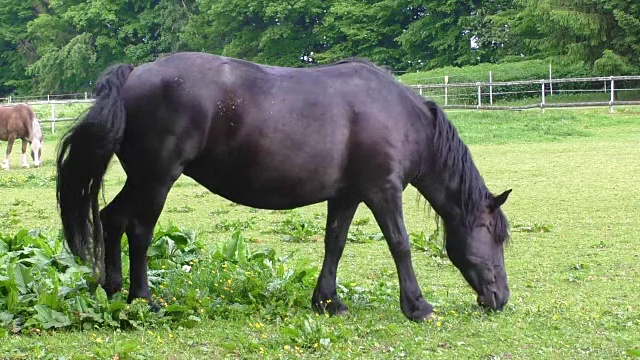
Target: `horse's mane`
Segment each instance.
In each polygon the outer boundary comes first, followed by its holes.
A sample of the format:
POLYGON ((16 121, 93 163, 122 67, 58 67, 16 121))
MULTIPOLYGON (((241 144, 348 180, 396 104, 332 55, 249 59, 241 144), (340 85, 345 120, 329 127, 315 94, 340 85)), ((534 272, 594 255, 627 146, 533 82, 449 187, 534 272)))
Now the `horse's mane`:
MULTIPOLYGON (((438 105, 432 101, 424 99, 423 103, 430 111, 434 115, 435 129, 433 144, 435 152, 436 166, 437 170, 457 171, 459 176, 461 192, 460 203, 465 224, 470 230, 474 227, 477 209, 487 201, 494 197, 487 188, 473 160, 468 148, 461 139, 456 129, 438 105)), ((497 218, 494 227, 494 238, 497 243, 502 244, 508 240, 508 222, 502 211, 497 209, 497 218)))

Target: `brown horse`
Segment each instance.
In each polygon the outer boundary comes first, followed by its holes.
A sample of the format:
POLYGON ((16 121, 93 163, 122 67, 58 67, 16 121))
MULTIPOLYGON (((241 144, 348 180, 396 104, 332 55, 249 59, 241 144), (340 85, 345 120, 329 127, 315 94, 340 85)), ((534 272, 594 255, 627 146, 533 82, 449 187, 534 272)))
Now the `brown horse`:
POLYGON ((41 155, 44 137, 39 123, 36 118, 33 110, 27 104, 18 104, 11 106, 0 106, 0 140, 8 141, 6 156, 2 164, 2 169, 8 170, 10 167, 9 157, 11 153, 14 141, 19 138, 22 139, 22 158, 21 165, 25 168, 29 167, 26 153, 27 143, 31 143, 31 155, 35 167, 40 166, 41 155))

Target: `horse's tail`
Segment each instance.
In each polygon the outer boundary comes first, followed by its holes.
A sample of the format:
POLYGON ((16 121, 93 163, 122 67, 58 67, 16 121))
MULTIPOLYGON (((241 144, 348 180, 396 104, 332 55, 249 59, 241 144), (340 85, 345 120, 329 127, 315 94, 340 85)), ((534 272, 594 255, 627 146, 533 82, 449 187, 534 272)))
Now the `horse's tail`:
POLYGON ((41 164, 42 159, 41 159, 44 142, 44 135, 40 124, 32 108, 28 107, 28 112, 31 124, 31 129, 30 133, 29 138, 31 145, 32 154, 35 167, 39 167, 41 164))
POLYGON ((95 90, 96 96, 95 101, 83 119, 78 121, 62 138, 57 156, 57 186, 56 193, 65 239, 72 253, 82 259, 91 263, 100 283, 104 281, 104 246, 102 226, 100 219, 98 198, 103 178, 112 157, 118 149, 124 135, 126 113, 121 91, 129 75, 133 70, 133 65, 114 65, 106 70, 96 84, 95 90))

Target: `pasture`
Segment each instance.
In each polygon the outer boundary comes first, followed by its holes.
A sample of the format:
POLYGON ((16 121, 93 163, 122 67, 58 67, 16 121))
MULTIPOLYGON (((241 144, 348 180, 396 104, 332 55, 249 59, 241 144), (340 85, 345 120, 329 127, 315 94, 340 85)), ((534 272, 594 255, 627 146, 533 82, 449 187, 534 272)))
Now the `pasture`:
MULTIPOLYGON (((338 272, 339 293, 351 309, 347 316, 329 318, 312 313, 310 299, 324 251, 322 242, 326 205, 319 204, 290 211, 265 211, 238 206, 212 194, 188 178, 182 177, 171 191, 159 221, 160 229, 172 224, 195 231, 203 249, 188 272, 160 261, 152 279, 154 296, 174 310, 173 315, 156 316, 143 309, 126 312, 127 330, 96 321, 42 330, 37 322, 13 335, 11 329, 1 331, 0 358, 198 359, 203 358, 448 358, 507 359, 536 358, 628 358, 640 350, 640 185, 640 108, 617 108, 612 116, 606 108, 516 112, 447 111, 449 118, 457 126, 491 192, 514 189, 503 209, 511 224, 511 241, 504 251, 512 297, 502 313, 485 312, 475 303, 475 294, 449 260, 439 256, 439 242, 428 239, 435 229, 433 217, 411 186, 404 193, 405 220, 413 243, 413 262, 425 298, 437 308, 435 320, 415 324, 404 317, 399 307, 397 277, 393 261, 369 210, 362 204, 357 212, 338 272), (241 251, 217 251, 220 244, 237 244, 240 235, 256 259, 268 259, 272 268, 242 258, 241 251), (275 254, 258 257, 261 249, 273 248, 275 254)), ((54 152, 60 132, 52 136, 47 125, 42 168, 19 169, 19 151, 12 155, 13 171, 0 173, 0 234, 10 238, 22 229, 40 229, 45 239, 56 239, 60 225, 56 210, 54 152)), ((105 180, 105 199, 110 200, 124 183, 124 175, 115 158, 105 180)), ((7 312, 1 313, 0 322, 7 322, 7 312)))

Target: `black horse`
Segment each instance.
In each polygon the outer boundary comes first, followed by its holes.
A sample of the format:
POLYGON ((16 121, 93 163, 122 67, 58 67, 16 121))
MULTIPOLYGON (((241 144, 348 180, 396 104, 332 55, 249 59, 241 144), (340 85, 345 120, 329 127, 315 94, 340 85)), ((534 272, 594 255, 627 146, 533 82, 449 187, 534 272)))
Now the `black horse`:
POLYGON ((416 321, 432 314, 432 306, 424 300, 411 263, 410 244, 403 220, 402 193, 410 183, 429 201, 445 225, 447 255, 477 293, 479 303, 492 309, 502 309, 509 297, 502 247, 508 237, 508 223, 500 207, 506 201, 510 190, 494 197, 486 187, 467 148, 441 109, 398 82, 387 72, 364 60, 347 60, 306 69, 267 66, 236 59, 199 53, 177 53, 137 67, 122 64, 108 68, 96 84, 96 101, 86 115, 62 138, 57 158, 57 198, 66 240, 73 253, 92 263, 109 296, 122 288, 121 237, 126 232, 130 248, 130 300, 150 297, 147 278, 146 251, 169 190, 181 174, 189 176, 214 193, 240 204, 263 209, 288 209, 328 201, 324 262, 311 300, 315 311, 336 314, 347 312, 347 306, 336 295, 336 271, 354 213, 362 201, 370 208, 386 239, 397 268, 400 287, 400 305, 405 316, 416 321), (99 211, 98 197, 107 164, 116 153, 128 177, 123 188, 105 208, 99 211))

